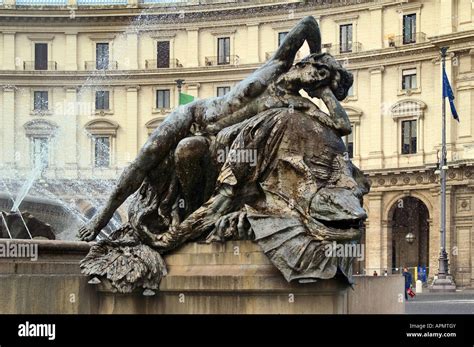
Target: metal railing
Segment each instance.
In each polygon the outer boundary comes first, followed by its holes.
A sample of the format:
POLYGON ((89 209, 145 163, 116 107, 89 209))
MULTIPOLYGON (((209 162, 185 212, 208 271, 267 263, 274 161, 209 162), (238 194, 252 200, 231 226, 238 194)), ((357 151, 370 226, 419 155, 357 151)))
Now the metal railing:
POLYGON ((205 66, 229 65, 239 65, 240 61, 240 59, 238 55, 230 55, 228 56, 223 56, 221 57, 217 56, 205 57, 205 66))
POLYGON ((359 42, 350 42, 352 43, 344 44, 340 45, 342 44, 332 45, 332 46, 328 48, 328 52, 332 55, 337 55, 354 53, 358 53, 362 51, 362 44, 359 42))
POLYGON ((87 71, 94 70, 116 70, 118 69, 118 65, 117 61, 109 61, 108 65, 104 68, 100 68, 100 66, 98 66, 96 61, 85 61, 85 70, 89 70, 87 71))
POLYGON ((41 64, 37 63, 34 61, 24 61, 23 64, 23 70, 32 71, 42 71, 53 70, 57 70, 57 62, 55 61, 50 61, 46 62, 46 65, 41 64))
POLYGON ((171 59, 168 64, 167 66, 159 66, 158 64, 158 60, 154 59, 155 60, 146 60, 145 63, 145 68, 148 69, 157 69, 176 68, 182 68, 183 66, 178 59, 171 59))
MULTIPOLYGON (((67 4, 67 0, 16 0, 15 4, 17 5, 15 6, 66 6, 67 4)), ((0 4, 4 2, 0 1, 0 4)))
POLYGON ((422 32, 412 33, 414 34, 405 35, 393 36, 388 39, 388 43, 389 47, 398 47, 411 44, 421 43, 426 42, 426 34, 422 32))

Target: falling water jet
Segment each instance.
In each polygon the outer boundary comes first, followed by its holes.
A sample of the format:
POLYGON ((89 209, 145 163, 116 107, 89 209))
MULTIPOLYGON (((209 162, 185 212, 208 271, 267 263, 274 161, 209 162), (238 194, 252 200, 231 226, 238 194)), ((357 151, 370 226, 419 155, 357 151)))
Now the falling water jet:
POLYGON ((12 236, 10 230, 4 216, 4 214, 1 210, 0 213, 0 214, 2 218, 4 224, 7 232, 11 240, 12 239, 14 238, 12 236))

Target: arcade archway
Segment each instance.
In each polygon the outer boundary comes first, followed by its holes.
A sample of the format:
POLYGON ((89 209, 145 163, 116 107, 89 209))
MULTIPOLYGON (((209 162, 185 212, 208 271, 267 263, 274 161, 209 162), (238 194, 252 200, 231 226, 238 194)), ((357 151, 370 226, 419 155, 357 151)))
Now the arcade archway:
POLYGON ((392 252, 392 272, 400 272, 400 268, 407 267, 412 268, 420 266, 425 266, 428 270, 429 264, 429 212, 427 207, 420 199, 410 196, 397 200, 392 207, 391 212, 391 220, 392 252))

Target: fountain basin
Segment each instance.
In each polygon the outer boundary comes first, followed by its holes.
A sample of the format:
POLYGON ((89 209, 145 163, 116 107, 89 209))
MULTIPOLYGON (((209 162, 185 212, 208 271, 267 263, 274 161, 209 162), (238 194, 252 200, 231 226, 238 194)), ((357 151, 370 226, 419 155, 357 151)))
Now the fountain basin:
MULTIPOLYGON (((28 213, 36 219, 45 224, 49 225, 53 236, 48 239, 74 240, 77 231, 81 224, 80 220, 60 204, 50 199, 36 197, 26 196, 19 207, 22 214, 28 213)), ((13 204, 8 194, 0 193, 0 211, 8 211, 12 208, 13 204)), ((3 225, 3 229, 0 237, 5 238, 9 238, 3 225)), ((21 237, 23 232, 19 230, 21 236, 17 238, 30 238, 28 237, 21 237)), ((39 225, 35 222, 35 228, 39 225)))

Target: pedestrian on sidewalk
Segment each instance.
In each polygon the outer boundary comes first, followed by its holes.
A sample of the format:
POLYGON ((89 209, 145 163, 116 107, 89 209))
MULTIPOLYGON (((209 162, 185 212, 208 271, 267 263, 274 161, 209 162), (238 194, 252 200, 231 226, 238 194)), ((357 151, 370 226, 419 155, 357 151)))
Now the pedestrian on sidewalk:
POLYGON ((408 292, 411 287, 412 280, 412 276, 407 267, 404 267, 403 270, 403 275, 405 279, 405 299, 408 300, 408 292))

